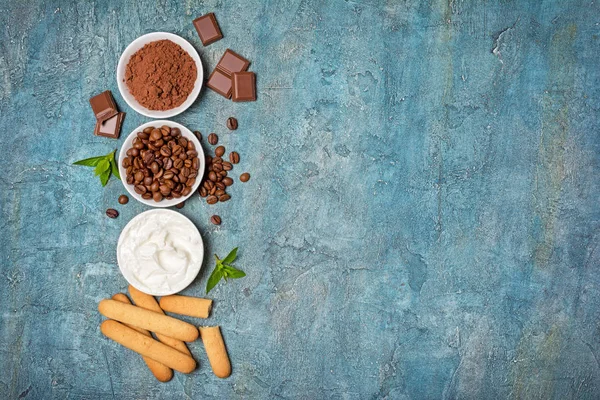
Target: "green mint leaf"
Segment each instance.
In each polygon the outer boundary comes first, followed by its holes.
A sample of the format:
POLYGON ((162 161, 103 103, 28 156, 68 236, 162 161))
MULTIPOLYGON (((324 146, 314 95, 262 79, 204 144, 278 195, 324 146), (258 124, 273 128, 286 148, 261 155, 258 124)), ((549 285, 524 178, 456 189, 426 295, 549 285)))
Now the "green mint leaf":
POLYGON ((223 276, 223 272, 221 268, 215 267, 215 268, 212 273, 208 280, 206 291, 207 289, 207 294, 214 288, 224 275, 223 276))
POLYGON ((73 165, 77 165, 93 167, 97 166, 99 162, 105 158, 104 156, 100 156, 98 157, 94 157, 81 160, 74 162, 73 165))
POLYGON ((111 173, 110 169, 107 170, 101 173, 100 177, 101 183, 103 187, 106 186, 107 183, 111 175, 111 173))
POLYGON ((97 177, 106 171, 109 170, 110 166, 110 162, 105 159, 101 159, 103 160, 100 160, 96 167, 94 172, 97 177))
POLYGON ((115 160, 114 159, 114 155, 113 157, 110 161, 110 163, 112 175, 114 175, 117 179, 121 180, 118 167, 115 160))
POLYGON ((224 265, 224 270, 228 278, 236 279, 241 278, 247 276, 244 272, 229 265, 224 265))
POLYGON ((236 247, 222 260, 220 261, 224 264, 229 264, 233 262, 236 258, 237 256, 237 252, 238 248, 236 247))

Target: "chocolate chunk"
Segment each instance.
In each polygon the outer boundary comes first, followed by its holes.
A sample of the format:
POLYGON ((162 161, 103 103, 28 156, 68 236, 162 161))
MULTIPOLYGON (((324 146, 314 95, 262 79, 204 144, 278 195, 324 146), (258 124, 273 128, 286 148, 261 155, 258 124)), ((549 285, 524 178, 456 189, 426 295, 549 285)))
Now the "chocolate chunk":
POLYGON ((256 101, 256 93, 255 74, 252 72, 237 72, 233 73, 232 80, 232 101, 237 102, 256 101))
POLYGON ((231 93, 232 81, 230 76, 225 74, 218 69, 215 69, 210 76, 207 82, 207 86, 218 93, 225 97, 229 99, 231 97, 231 93))
POLYGON ((218 24, 214 13, 209 13, 194 20, 193 23, 202 42, 204 46, 208 46, 210 44, 223 38, 221 31, 218 24))
POLYGON ((96 118, 99 122, 103 122, 110 118, 114 117, 118 112, 116 104, 110 91, 106 91, 93 97, 89 101, 96 118))
POLYGON ((116 139, 118 139, 120 134, 122 124, 125 116, 125 112, 120 112, 111 118, 103 122, 97 121, 94 132, 95 136, 101 136, 116 139))
POLYGON ((246 71, 250 65, 249 61, 238 54, 229 49, 227 49, 221 58, 216 68, 220 70, 226 74, 230 76, 235 72, 239 72, 246 71))

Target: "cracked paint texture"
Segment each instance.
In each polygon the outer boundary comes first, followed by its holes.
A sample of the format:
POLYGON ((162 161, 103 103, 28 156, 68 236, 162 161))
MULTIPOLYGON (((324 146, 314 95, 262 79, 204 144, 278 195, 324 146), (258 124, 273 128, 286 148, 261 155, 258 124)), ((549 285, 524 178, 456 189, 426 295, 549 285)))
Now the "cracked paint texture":
MULTIPOLYGON (((374 1, 370 0, 196 1, 5 1, 0 1, 0 148, 0 371, 0 399, 189 399, 193 398, 302 399, 596 399, 600 397, 600 67, 600 2, 558 1, 374 1), (97 301, 127 289, 116 263, 116 239, 127 221, 148 208, 133 201, 121 207, 116 198, 125 191, 114 179, 103 189, 88 169, 72 166, 72 161, 112 151, 123 143, 93 136, 94 119, 87 99, 109 88, 126 116, 122 136, 148 120, 132 111, 119 95, 114 72, 121 52, 136 36, 153 31, 169 31, 185 37, 199 50, 207 76, 227 47, 252 60, 251 69, 257 73, 258 102, 234 104, 205 89, 190 110, 172 119, 205 134, 216 131, 225 147, 239 151, 242 161, 235 173, 250 171, 252 180, 232 186, 232 201, 211 208, 194 197, 181 211, 201 229, 208 255, 240 247, 238 264, 249 276, 217 287, 211 294, 216 303, 208 323, 221 325, 234 370, 226 381, 213 377, 200 342, 189 345, 201 367, 189 376, 177 374, 169 384, 156 383, 140 357, 101 337, 97 301), (195 16, 215 11, 225 38, 203 48, 191 23, 195 16), (224 126, 228 116, 238 117, 240 129, 230 134, 224 126), (122 215, 113 221, 103 214, 107 207, 116 207, 122 215), (220 228, 207 223, 215 212, 224 219, 220 228)), ((199 277, 184 293, 202 297, 211 264, 209 256, 199 277)))

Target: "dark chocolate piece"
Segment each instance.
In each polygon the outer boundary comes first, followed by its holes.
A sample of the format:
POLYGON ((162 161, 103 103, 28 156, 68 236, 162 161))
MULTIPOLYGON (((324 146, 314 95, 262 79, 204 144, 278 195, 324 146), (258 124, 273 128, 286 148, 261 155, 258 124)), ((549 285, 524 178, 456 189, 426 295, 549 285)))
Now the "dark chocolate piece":
POLYGON ((208 45, 217 41, 223 38, 223 36, 220 29, 215 16, 214 13, 209 13, 194 20, 193 23, 202 42, 204 46, 208 46, 208 45))
POLYGON ((110 91, 106 91, 93 97, 89 100, 93 111, 96 117, 97 121, 102 122, 117 115, 118 112, 116 104, 110 91))
POLYGON ((225 74, 218 69, 215 69, 210 76, 207 82, 207 86, 218 93, 225 97, 229 99, 231 96, 232 81, 230 76, 225 74))
POLYGON ((122 124, 125 116, 125 112, 119 112, 114 116, 103 122, 97 121, 94 132, 95 135, 109 138, 118 139, 120 134, 122 124))
POLYGON ((219 69, 226 74, 231 76, 235 72, 240 72, 245 71, 248 69, 250 62, 238 54, 229 49, 227 49, 221 58, 216 68, 219 69))
POLYGON ((256 101, 256 89, 255 76, 254 72, 237 72, 232 74, 232 101, 237 102, 256 101))

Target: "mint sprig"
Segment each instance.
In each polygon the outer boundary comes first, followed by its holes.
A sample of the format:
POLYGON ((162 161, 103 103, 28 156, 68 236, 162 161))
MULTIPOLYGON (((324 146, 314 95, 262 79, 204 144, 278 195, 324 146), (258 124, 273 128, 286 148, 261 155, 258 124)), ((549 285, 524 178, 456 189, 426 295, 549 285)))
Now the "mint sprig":
POLYGON ((114 175, 117 179, 121 179, 118 169, 118 166, 115 160, 115 155, 116 149, 110 153, 103 156, 93 157, 77 161, 72 164, 77 165, 90 167, 94 167, 94 174, 99 177, 101 182, 102 186, 106 186, 109 180, 111 175, 114 175))
POLYGON ((222 279, 236 279, 241 278, 247 276, 244 272, 230 265, 237 257, 237 252, 238 248, 236 247, 224 258, 222 260, 215 254, 216 265, 208 280, 206 289, 208 294, 218 283, 222 279))

